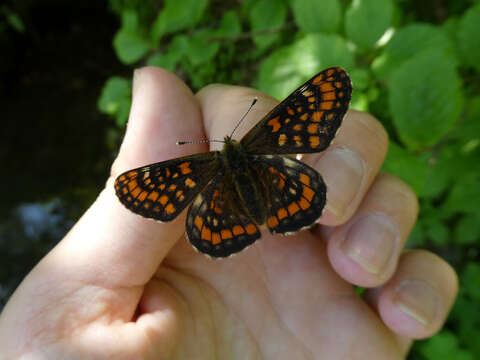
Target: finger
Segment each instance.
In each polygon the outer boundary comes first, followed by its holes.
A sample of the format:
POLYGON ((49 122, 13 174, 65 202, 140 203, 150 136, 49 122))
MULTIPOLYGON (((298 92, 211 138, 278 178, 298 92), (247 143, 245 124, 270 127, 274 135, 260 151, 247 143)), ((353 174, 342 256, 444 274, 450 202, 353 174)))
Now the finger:
POLYGON ((399 257, 403 250, 404 245, 417 217, 418 207, 416 196, 406 184, 394 176, 387 174, 381 174, 372 185, 354 216, 345 224, 340 226, 333 231, 328 238, 328 255, 332 266, 338 274, 350 283, 366 287, 373 287, 381 285, 389 279, 395 271, 399 257))
POLYGON ((82 269, 81 273, 83 277, 94 276, 95 281, 109 284, 116 282, 123 286, 144 284, 149 280, 164 257, 184 231, 184 225, 181 219, 163 224, 141 217, 124 208, 115 196, 112 184, 115 177, 120 173, 129 169, 175 157, 202 151, 202 145, 176 146, 175 141, 186 138, 203 139, 203 130, 200 111, 197 100, 185 84, 178 78, 169 72, 156 68, 144 68, 136 72, 134 82, 134 95, 126 135, 119 154, 112 168, 112 174, 105 189, 92 206, 84 215, 53 255, 61 258, 71 268, 82 269))
POLYGON ((327 186, 327 201, 325 210, 319 222, 324 225, 333 226, 345 223, 355 212, 376 176, 386 155, 388 144, 388 136, 382 125, 373 117, 366 113, 350 110, 346 115, 336 137, 328 149, 321 153, 310 154, 304 157, 304 161, 316 169, 322 176, 327 186))
MULTIPOLYGON (((259 98, 257 102, 235 132, 234 139, 239 140, 279 102, 276 100, 254 89, 244 87, 214 84, 203 88, 197 95, 201 105, 205 123, 205 130, 209 139, 214 139, 223 140, 226 135, 230 135, 255 98, 259 98)), ((210 149, 220 150, 223 144, 213 142, 210 149)))
POLYGON ((385 324, 395 333, 399 335, 398 341, 407 351, 410 344, 409 339, 417 339, 429 337, 436 333, 442 327, 458 292, 458 278, 451 266, 439 257, 429 252, 422 250, 412 250, 405 253, 401 256, 397 270, 393 278, 381 288, 367 290, 364 296, 367 301, 380 315, 385 324))

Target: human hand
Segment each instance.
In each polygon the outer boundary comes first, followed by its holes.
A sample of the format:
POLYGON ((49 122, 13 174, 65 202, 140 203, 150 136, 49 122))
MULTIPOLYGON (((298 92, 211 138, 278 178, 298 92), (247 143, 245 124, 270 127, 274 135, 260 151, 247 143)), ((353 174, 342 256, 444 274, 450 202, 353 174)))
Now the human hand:
POLYGON ((417 200, 409 187, 393 176, 378 172, 387 150, 388 138, 382 126, 368 114, 349 110, 334 142, 325 152, 306 155, 302 160, 319 171, 327 185, 327 207, 316 228, 289 236, 264 234, 253 246, 231 258, 213 261, 194 251, 184 236, 185 212, 174 221, 162 224, 137 216, 123 207, 114 194, 113 181, 123 171, 143 165, 208 150, 206 144, 175 146, 177 140, 202 139, 221 139, 230 132, 255 96, 260 100, 238 130, 238 139, 278 102, 252 89, 220 85, 207 86, 195 96, 177 77, 161 69, 145 68, 136 72, 132 107, 126 135, 106 186, 95 202, 63 240, 32 270, 12 296, 0 317, 0 348, 5 359, 256 359, 404 359, 412 339, 431 336, 442 326, 457 292, 457 278, 452 268, 434 254, 419 250, 404 251, 403 247, 417 216, 417 200), (368 288, 362 296, 357 295, 352 284, 368 288))

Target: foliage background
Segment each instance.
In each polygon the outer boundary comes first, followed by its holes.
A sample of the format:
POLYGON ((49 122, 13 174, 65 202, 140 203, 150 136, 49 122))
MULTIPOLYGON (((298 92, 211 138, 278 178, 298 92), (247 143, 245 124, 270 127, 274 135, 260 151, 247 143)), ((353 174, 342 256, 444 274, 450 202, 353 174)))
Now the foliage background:
POLYGON ((470 0, 169 0, 112 0, 108 2, 42 1, 15 0, 0 5, 0 77, 0 96, 3 125, 0 135, 0 160, 3 167, 3 201, 0 208, 0 297, 3 304, 27 272, 69 229, 102 187, 122 136, 129 111, 132 69, 144 65, 160 66, 173 71, 187 82, 194 91, 209 83, 218 82, 253 86, 280 99, 313 74, 329 66, 338 65, 347 68, 354 85, 352 108, 371 112, 385 125, 392 140, 384 169, 402 178, 414 188, 420 200, 422 211, 407 246, 428 248, 446 259, 459 273, 461 284, 460 295, 444 329, 431 339, 415 343, 409 359, 480 359, 480 169, 480 1, 470 0))

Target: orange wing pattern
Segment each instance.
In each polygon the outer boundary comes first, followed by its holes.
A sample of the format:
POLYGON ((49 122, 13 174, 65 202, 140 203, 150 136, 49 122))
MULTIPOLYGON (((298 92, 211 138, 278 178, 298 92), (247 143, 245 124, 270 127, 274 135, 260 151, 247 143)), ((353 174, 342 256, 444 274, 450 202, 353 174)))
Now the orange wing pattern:
POLYGON ((209 152, 211 153, 198 154, 157 163, 128 171, 117 177, 114 185, 116 194, 123 205, 133 212, 148 218, 152 218, 164 222, 173 220, 193 199, 207 184, 214 176, 218 169, 218 152, 209 152))
POLYGON ((252 165, 259 173, 259 177, 262 181, 266 198, 267 214, 266 224, 270 232, 286 234, 298 231, 314 224, 320 217, 326 201, 326 186, 320 174, 310 167, 300 161, 283 156, 267 155, 250 155, 252 165))
POLYGON ((242 207, 242 202, 234 187, 233 179, 229 175, 222 172, 217 175, 195 199, 188 212, 186 223, 186 232, 189 240, 197 250, 213 257, 226 257, 241 250, 255 242, 261 235, 258 228, 242 207))
POLYGON ((241 141, 248 153, 255 154, 290 154, 319 152, 327 148, 334 137, 348 108, 351 96, 352 88, 349 77, 343 69, 337 67, 327 69, 316 75, 296 90, 268 114, 253 128, 247 133, 241 141))

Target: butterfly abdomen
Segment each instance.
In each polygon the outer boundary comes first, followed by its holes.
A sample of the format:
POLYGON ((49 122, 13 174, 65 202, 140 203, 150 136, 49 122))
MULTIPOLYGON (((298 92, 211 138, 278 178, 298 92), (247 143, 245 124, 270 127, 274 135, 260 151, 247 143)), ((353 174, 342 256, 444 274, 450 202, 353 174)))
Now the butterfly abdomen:
POLYGON ((260 190, 258 179, 255 179, 250 170, 247 155, 241 144, 227 137, 222 153, 221 152, 226 173, 229 173, 234 183, 234 186, 242 202, 239 206, 243 207, 244 209, 257 224, 264 224, 266 216, 263 203, 264 199, 260 190))

